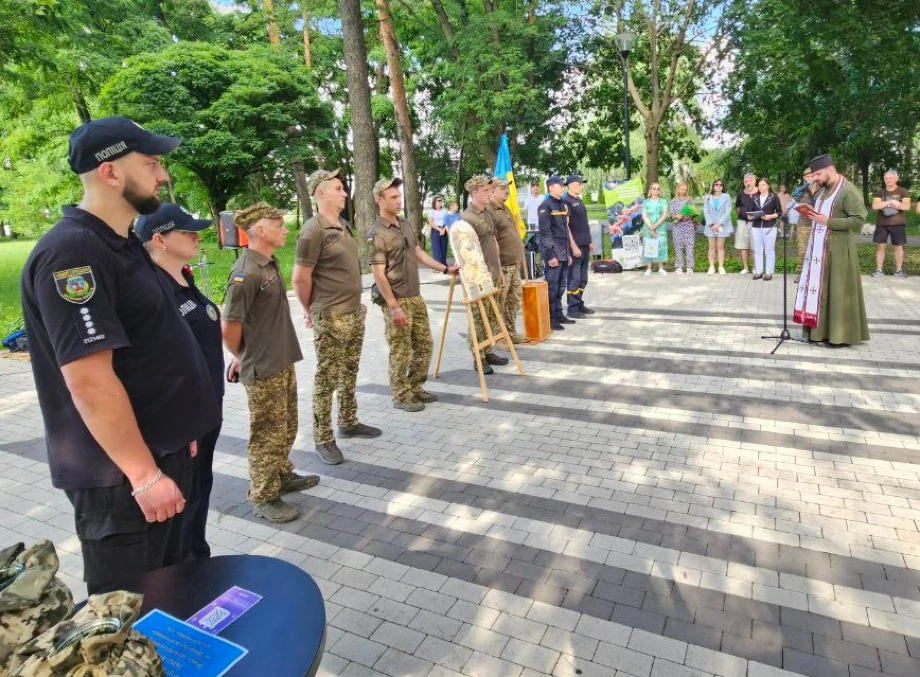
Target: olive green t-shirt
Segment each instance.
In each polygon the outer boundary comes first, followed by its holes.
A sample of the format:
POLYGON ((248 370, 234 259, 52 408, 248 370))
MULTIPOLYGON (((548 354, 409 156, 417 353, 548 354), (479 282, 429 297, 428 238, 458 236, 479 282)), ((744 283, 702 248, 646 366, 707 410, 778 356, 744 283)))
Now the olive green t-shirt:
MULTIPOLYGON (((876 210, 877 214, 876 225, 887 226, 897 226, 906 225, 906 220, 905 211, 898 210, 893 214, 887 217, 882 210, 876 210)), ((877 197, 883 201, 894 201, 901 202, 905 197, 909 198, 910 194, 908 190, 901 186, 896 186, 895 189, 890 191, 883 187, 882 189, 875 192, 873 197, 877 197)))
POLYGON ((489 210, 496 227, 496 237, 499 250, 500 260, 502 267, 518 265, 522 260, 524 255, 523 242, 515 225, 510 211, 505 205, 498 206, 490 205, 489 210))
POLYGON ((277 374, 303 358, 292 321, 284 280, 275 257, 268 258, 252 249, 245 249, 235 263, 229 276, 222 315, 225 321, 242 322, 242 340, 240 352, 240 381, 245 384, 277 374))
POLYGON ((387 279, 395 298, 408 298, 420 295, 420 285, 418 263, 415 257, 415 250, 418 243, 414 230, 405 219, 399 219, 397 223, 391 223, 378 216, 368 235, 368 241, 373 243, 374 251, 372 265, 384 265, 387 279))
POLYGON ((296 264, 313 268, 311 313, 314 319, 319 319, 347 314, 356 311, 360 307, 361 287, 360 264, 356 242, 349 232, 347 222, 341 219, 335 224, 318 214, 306 221, 298 236, 296 244, 296 264))
POLYGON ((462 213, 461 218, 472 226, 478 237, 485 262, 496 285, 501 275, 501 268, 498 243, 497 244, 495 223, 487 208, 479 212, 471 203, 462 213))

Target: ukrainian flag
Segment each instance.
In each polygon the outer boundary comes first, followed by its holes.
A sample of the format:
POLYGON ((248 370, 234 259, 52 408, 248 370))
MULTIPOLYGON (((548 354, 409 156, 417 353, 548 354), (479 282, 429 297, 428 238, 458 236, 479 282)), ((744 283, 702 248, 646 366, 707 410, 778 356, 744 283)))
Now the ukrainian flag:
POLYGON ((522 239, 523 239, 526 233, 526 225, 521 216, 511 162, 509 146, 506 134, 502 134, 495 169, 493 175, 499 178, 503 178, 508 181, 509 197, 505 203, 512 215, 512 217, 522 239))

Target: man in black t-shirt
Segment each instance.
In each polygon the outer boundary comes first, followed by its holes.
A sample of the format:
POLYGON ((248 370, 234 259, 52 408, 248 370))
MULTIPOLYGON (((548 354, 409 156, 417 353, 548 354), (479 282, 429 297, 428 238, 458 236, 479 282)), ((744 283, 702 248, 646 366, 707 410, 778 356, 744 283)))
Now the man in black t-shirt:
POLYGON ((63 217, 37 242, 20 275, 23 313, 31 351, 31 364, 46 431, 46 442, 53 486, 64 489, 74 508, 77 534, 82 546, 85 579, 90 594, 121 588, 129 581, 149 571, 180 561, 182 514, 190 483, 197 439, 217 426, 220 416, 206 364, 192 334, 174 304, 172 294, 129 225, 138 213, 151 213, 159 207, 158 192, 168 178, 159 158, 179 146, 180 139, 155 135, 122 117, 96 119, 77 128, 70 137, 69 164, 84 185, 81 205, 63 208, 63 217))
POLYGON ((887 170, 884 175, 884 189, 874 192, 872 209, 877 211, 876 227, 872 241, 877 245, 876 258, 876 269, 871 276, 880 277, 884 275, 882 269, 885 261, 886 245, 890 241, 893 246, 896 270, 894 276, 900 278, 908 277, 903 270, 904 246, 907 241, 905 212, 910 208, 910 194, 906 189, 898 185, 899 174, 894 170, 887 170))

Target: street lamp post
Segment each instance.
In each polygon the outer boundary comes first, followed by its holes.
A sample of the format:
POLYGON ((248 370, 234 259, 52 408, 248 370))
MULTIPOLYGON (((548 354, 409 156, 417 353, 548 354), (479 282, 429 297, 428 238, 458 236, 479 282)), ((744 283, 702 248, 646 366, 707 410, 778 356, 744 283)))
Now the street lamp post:
POLYGON ((637 35, 633 32, 628 30, 618 33, 615 37, 615 43, 620 55, 623 68, 624 106, 624 131, 625 153, 625 171, 627 181, 631 178, 630 132, 629 102, 628 81, 628 57, 633 48, 637 35))

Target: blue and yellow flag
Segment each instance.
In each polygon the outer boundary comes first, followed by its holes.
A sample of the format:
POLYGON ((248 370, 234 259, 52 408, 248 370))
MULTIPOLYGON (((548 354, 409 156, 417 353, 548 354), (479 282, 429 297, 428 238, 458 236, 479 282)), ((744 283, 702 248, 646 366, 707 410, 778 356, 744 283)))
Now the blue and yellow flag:
POLYGON ((509 146, 507 137, 504 133, 501 138, 495 168, 493 175, 508 181, 509 196, 505 203, 512 215, 512 217, 522 239, 526 233, 526 225, 521 217, 516 188, 512 169, 509 146))

